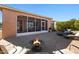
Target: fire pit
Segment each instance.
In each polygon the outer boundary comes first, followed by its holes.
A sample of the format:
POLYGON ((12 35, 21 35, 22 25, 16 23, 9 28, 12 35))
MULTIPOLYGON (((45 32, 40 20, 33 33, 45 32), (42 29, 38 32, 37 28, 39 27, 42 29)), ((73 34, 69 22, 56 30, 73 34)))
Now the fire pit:
POLYGON ((38 39, 40 38, 36 38, 32 40, 32 46, 33 44, 32 49, 33 50, 31 51, 40 52, 42 48, 41 49, 42 40, 38 39))

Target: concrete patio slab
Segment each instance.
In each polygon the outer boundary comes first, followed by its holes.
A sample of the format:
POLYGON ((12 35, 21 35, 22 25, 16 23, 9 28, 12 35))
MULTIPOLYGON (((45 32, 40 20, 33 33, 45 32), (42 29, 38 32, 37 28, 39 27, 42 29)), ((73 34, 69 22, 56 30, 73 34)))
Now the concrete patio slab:
MULTIPOLYGON (((57 35, 56 32, 51 32, 47 33, 44 33, 31 35, 28 35, 16 37, 5 39, 8 41, 17 46, 25 47, 31 49, 32 46, 29 42, 35 38, 39 38, 43 41, 42 48, 42 52, 47 52, 51 54, 53 52, 51 51, 56 51, 57 49, 61 49, 60 50, 65 48, 70 44, 71 40, 69 40, 63 37, 57 35)), ((32 53, 32 52, 31 51, 31 53, 32 53)))

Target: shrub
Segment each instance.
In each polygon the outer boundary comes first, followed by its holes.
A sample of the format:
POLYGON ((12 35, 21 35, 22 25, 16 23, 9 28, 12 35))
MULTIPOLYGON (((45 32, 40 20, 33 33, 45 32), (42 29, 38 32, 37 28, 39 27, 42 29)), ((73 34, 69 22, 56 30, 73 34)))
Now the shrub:
POLYGON ((79 20, 76 20, 74 24, 75 29, 78 30, 79 30, 79 20))
POLYGON ((79 30, 79 20, 74 19, 70 19, 72 20, 61 22, 56 22, 56 30, 60 31, 61 30, 68 29, 75 30, 79 30))
POLYGON ((63 27, 64 22, 57 22, 56 25, 58 27, 55 29, 59 31, 64 30, 64 25, 63 27))

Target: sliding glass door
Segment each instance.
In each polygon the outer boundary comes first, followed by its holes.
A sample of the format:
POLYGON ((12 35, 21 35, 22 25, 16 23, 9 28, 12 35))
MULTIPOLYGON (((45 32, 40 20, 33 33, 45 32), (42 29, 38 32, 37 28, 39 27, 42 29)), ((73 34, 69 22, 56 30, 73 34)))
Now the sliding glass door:
POLYGON ((41 22, 41 30, 47 30, 47 21, 43 20, 41 22))

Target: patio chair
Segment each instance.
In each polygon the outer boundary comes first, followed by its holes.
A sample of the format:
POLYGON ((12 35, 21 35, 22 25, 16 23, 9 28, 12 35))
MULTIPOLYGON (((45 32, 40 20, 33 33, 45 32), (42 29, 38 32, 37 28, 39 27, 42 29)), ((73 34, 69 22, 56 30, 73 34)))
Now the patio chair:
POLYGON ((63 34, 64 39, 65 38, 69 38, 68 35, 74 35, 74 33, 73 32, 69 32, 65 31, 63 34))
POLYGON ((0 42, 0 49, 2 50, 3 54, 23 54, 27 53, 30 49, 25 48, 18 46, 16 46, 9 42, 3 39, 1 39, 0 42))
POLYGON ((79 39, 79 32, 74 35, 67 35, 68 38, 75 39, 79 39))
POLYGON ((52 28, 50 28, 49 27, 48 32, 52 32, 52 28))
POLYGON ((79 46, 77 46, 72 44, 67 47, 67 48, 59 50, 58 48, 57 51, 54 51, 54 54, 79 54, 79 46))

